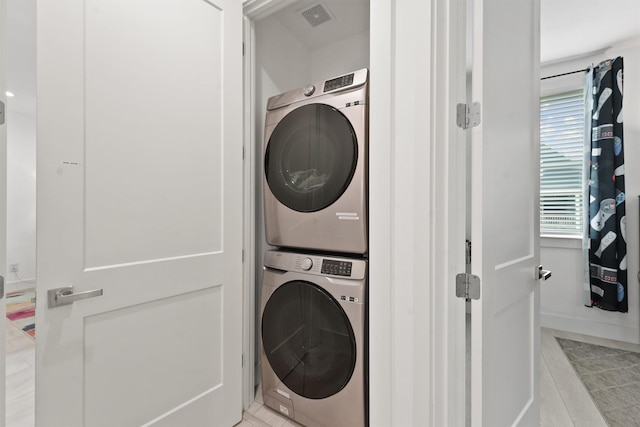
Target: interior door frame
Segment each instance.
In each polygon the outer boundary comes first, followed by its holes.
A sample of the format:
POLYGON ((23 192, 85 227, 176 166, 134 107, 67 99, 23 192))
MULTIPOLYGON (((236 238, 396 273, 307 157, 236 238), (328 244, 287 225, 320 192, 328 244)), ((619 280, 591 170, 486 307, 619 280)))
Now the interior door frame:
MULTIPOLYGON (((455 297, 455 274, 464 271, 465 211, 465 175, 459 173, 465 162, 465 135, 455 126, 455 103, 465 101, 464 34, 464 0, 440 0, 401 2, 394 0, 371 0, 371 19, 370 64, 371 76, 370 97, 376 101, 370 104, 370 146, 377 148, 370 152, 370 168, 377 171, 370 178, 370 230, 370 311, 369 326, 374 332, 369 339, 369 415, 372 426, 404 425, 427 422, 431 425, 465 425, 465 353, 460 351, 465 345, 465 301, 455 297), (401 162, 407 147, 419 156, 412 159, 416 174, 428 170, 422 182, 416 182, 402 172, 401 162), (405 310, 415 297, 424 299, 428 306, 410 314, 405 310), (407 220, 404 209, 407 205, 419 209, 407 220), (415 127, 405 130, 402 126, 405 117, 410 117, 415 127), (406 368, 407 356, 419 371, 409 373, 406 368), (403 239, 408 236, 419 245, 418 251, 403 239), (417 28, 406 23, 414 20, 422 23, 417 28), (394 350, 394 346, 409 349, 405 353, 394 350), (408 264, 414 266, 410 272, 403 268, 408 264), (427 118, 419 114, 428 110, 427 118)), ((244 332, 243 400, 246 409, 254 400, 254 375, 253 356, 255 349, 255 285, 257 260, 254 253, 256 212, 255 167, 260 153, 255 153, 255 57, 254 22, 292 4, 297 0, 244 0, 244 76, 245 80, 244 165, 244 332)))
POLYGON ((256 198, 254 146, 255 142, 255 133, 252 125, 255 121, 255 115, 253 105, 255 105, 255 68, 253 20, 245 14, 243 20, 243 71, 244 75, 243 108, 244 117, 243 126, 243 154, 244 158, 243 185, 243 317, 243 382, 242 393, 243 406, 246 411, 255 399, 254 385, 255 381, 255 371, 254 356, 256 352, 255 339, 256 329, 255 325, 256 319, 255 310, 256 304, 255 291, 256 275, 255 271, 256 263, 255 249, 256 235, 256 198))
MULTIPOLYGON (((6 51, 3 47, 0 51, 0 101, 4 103, 5 107, 5 123, 0 125, 0 178, 0 222, 0 241, 6 243, 0 246, 0 274, 3 278, 3 284, 0 296, 0 315, 2 319, 0 326, 0 379, 2 383, 0 386, 0 427, 4 427, 6 422, 6 332, 5 328, 6 308, 6 297, 5 293, 7 270, 6 236, 7 232, 7 168, 8 164, 7 153, 7 143, 6 96, 6 51)), ((7 17, 5 0, 0 0, 0 46, 6 46, 6 23, 7 17)))

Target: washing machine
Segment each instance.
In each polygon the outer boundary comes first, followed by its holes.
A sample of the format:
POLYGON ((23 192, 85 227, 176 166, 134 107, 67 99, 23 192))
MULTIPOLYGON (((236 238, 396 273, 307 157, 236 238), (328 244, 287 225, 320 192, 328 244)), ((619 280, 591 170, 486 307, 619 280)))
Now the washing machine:
POLYGON ((265 256, 261 305, 261 363, 263 400, 265 405, 305 426, 343 426, 354 427, 366 425, 366 393, 367 387, 366 366, 366 300, 367 262, 363 260, 280 251, 268 251, 265 256))
POLYGON ((268 101, 265 125, 264 148, 264 210, 266 242, 273 246, 355 254, 366 254, 368 245, 367 209, 368 137, 368 69, 363 69, 348 74, 322 81, 272 97, 268 101))

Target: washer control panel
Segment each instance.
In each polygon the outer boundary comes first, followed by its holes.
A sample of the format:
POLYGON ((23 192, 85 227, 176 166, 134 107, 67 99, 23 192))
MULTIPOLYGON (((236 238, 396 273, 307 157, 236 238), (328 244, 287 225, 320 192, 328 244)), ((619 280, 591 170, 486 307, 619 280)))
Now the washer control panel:
POLYGON ((300 261, 300 265, 302 269, 306 271, 310 270, 313 266, 313 261, 311 258, 305 257, 300 261))
POLYGON ((366 278, 367 266, 367 261, 362 259, 355 259, 336 257, 326 258, 320 255, 314 254, 305 254, 274 250, 270 250, 265 253, 264 264, 265 268, 277 269, 283 272, 294 272, 318 276, 330 276, 342 278, 350 280, 362 280, 366 278))
POLYGON ((352 269, 352 262, 348 261, 335 260, 323 259, 321 270, 321 274, 326 274, 333 275, 350 277, 352 269))

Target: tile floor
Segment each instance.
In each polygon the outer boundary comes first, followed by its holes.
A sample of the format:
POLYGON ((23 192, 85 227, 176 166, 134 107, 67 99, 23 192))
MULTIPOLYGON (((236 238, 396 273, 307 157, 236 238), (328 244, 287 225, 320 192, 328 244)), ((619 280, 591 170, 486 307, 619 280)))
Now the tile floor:
POLYGON ((640 353, 571 340, 557 338, 564 351, 581 380, 585 385, 608 425, 623 427, 640 425, 640 353))
POLYGON ((541 397, 541 410, 540 425, 544 427, 559 426, 557 427, 570 426, 606 427, 607 425, 602 416, 598 411, 586 389, 576 374, 555 338, 558 337, 637 352, 640 352, 640 345, 609 340, 590 336, 543 328, 541 335, 541 379, 540 383, 541 397))
MULTIPOLYGON (((540 383, 541 395, 541 427, 606 427, 606 423, 594 405, 590 396, 576 375, 554 337, 560 337, 639 352, 640 345, 624 343, 583 335, 543 328, 541 334, 541 379, 540 383)), ((34 372, 35 342, 6 320, 7 341, 6 353, 7 369, 7 427, 34 427, 33 407, 34 401, 34 372)), ((255 401, 243 415, 243 420, 236 426, 243 427, 298 427, 299 425, 281 416, 263 405, 260 390, 255 401)))

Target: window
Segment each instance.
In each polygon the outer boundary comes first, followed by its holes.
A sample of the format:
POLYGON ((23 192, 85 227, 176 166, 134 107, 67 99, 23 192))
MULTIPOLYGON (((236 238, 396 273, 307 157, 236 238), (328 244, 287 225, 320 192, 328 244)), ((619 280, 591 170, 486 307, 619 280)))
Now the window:
POLYGON ((585 130, 583 89, 542 97, 540 108, 540 234, 549 236, 568 235, 583 236, 583 179, 585 154, 584 147, 584 138, 585 130))

